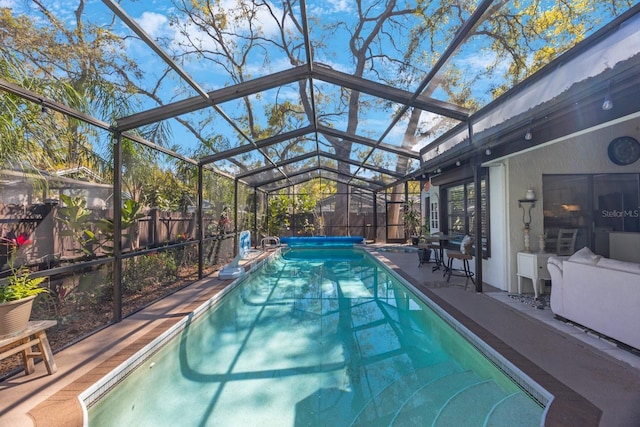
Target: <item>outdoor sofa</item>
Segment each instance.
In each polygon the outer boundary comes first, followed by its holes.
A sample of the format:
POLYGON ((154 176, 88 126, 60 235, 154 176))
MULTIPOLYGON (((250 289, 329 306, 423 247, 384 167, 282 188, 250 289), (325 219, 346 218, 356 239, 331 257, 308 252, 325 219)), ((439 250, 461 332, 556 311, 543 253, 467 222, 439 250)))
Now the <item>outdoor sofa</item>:
POLYGON ((552 286, 550 303, 551 309, 555 315, 585 327, 636 349, 640 349, 640 286, 640 264, 636 263, 616 260, 595 255, 586 247, 569 257, 550 256, 547 264, 552 286))

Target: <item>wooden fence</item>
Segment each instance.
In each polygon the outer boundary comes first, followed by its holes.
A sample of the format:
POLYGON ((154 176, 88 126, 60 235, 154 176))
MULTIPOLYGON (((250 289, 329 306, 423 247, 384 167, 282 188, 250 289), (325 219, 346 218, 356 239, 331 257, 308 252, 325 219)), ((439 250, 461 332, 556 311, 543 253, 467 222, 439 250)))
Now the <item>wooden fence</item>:
MULTIPOLYGON (((81 250, 80 244, 71 237, 61 235, 63 224, 57 219, 59 206, 41 204, 25 206, 0 204, 0 235, 3 243, 0 247, 0 271, 6 270, 10 251, 16 249, 16 256, 20 262, 41 268, 49 268, 60 262, 68 262, 87 258, 86 253, 81 250), (11 243, 20 235, 26 236, 30 243, 17 247, 11 243)), ((143 218, 139 219, 136 224, 127 230, 123 230, 121 243, 124 251, 146 248, 153 248, 194 239, 196 238, 197 223, 195 214, 185 214, 181 212, 164 212, 157 209, 150 209, 143 218)), ((204 215, 203 220, 205 230, 210 230, 205 235, 210 236, 218 232, 217 219, 212 215, 204 215)), ((108 210, 92 210, 92 223, 105 218, 112 218, 112 212, 108 210)), ((100 244, 93 244, 85 248, 96 256, 106 255, 105 250, 100 244)), ((95 234, 98 230, 95 226, 90 228, 95 234)))

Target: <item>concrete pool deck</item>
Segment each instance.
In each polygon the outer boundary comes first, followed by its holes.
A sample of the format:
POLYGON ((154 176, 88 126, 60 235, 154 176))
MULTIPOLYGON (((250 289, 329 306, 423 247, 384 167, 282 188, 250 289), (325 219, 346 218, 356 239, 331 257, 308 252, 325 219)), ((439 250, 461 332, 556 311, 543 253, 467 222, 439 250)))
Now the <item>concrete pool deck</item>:
MULTIPOLYGON (((485 293, 476 293, 471 285, 464 291, 464 278, 454 277, 447 284, 440 271, 431 272, 431 264, 418 267, 417 254, 408 252, 384 252, 378 254, 386 263, 555 396, 547 421, 547 426, 625 426, 640 425, 640 358, 599 339, 554 319, 550 310, 539 310, 508 297, 507 293, 485 286, 485 293)), ((82 426, 82 413, 77 397, 81 392, 223 288, 230 281, 220 281, 214 274, 85 339, 74 345, 55 354, 58 373, 48 376, 42 363, 37 363, 35 373, 27 376, 22 372, 0 383, 0 427, 45 426, 82 426)))

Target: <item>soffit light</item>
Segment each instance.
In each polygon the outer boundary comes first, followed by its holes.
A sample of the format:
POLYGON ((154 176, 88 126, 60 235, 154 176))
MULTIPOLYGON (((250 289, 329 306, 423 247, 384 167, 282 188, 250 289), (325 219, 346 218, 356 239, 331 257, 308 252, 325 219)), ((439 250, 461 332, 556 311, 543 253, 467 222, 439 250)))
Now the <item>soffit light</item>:
POLYGON ((533 137, 532 130, 532 123, 533 119, 532 118, 529 122, 529 125, 524 136, 524 139, 527 141, 531 141, 533 137))
POLYGON ((613 103, 611 99, 611 92, 610 87, 611 89, 611 81, 610 79, 607 83, 607 91, 602 105, 602 109, 605 111, 611 110, 613 107, 613 103))

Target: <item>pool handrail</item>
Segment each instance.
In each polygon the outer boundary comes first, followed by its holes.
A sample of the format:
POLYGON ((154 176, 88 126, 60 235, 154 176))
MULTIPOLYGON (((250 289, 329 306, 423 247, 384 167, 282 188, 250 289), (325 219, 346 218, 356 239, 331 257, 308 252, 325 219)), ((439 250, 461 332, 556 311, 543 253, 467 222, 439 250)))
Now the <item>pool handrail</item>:
POLYGON ((276 248, 281 246, 281 243, 279 238, 275 236, 265 236, 265 237, 261 239, 261 247, 263 251, 267 249, 271 249, 276 248))

